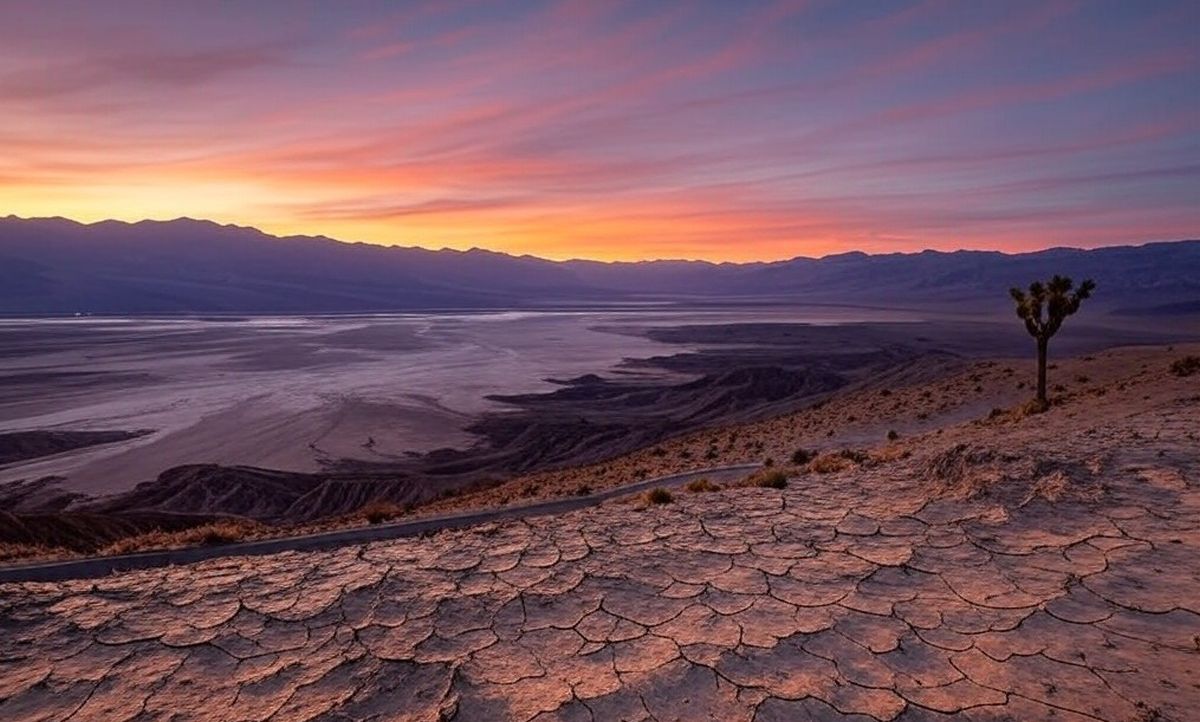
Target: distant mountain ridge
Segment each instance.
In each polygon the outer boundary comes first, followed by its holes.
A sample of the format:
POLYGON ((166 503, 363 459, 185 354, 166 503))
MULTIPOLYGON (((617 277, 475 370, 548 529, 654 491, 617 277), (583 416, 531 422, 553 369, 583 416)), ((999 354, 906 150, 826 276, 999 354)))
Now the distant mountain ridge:
POLYGON ((194 220, 80 223, 62 218, 30 219, 0 217, 0 314, 273 312, 277 313, 338 312, 520 307, 672 300, 710 302, 776 302, 924 307, 951 303, 953 308, 995 308, 1007 288, 1055 273, 1094 278, 1101 289, 1094 306, 1134 313, 1150 309, 1195 309, 1200 302, 1200 241, 1188 240, 1086 250, 1063 248, 1021 254, 981 251, 899 253, 876 255, 854 252, 817 259, 800 257, 785 261, 738 264, 695 261, 600 262, 580 260, 558 261, 479 250, 461 251, 382 246, 306 236, 276 237, 251 228, 194 220))

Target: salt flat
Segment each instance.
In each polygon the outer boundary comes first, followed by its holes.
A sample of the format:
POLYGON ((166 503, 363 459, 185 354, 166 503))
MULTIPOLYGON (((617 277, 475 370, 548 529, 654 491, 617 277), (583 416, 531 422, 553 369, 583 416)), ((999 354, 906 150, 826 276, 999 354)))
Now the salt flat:
MULTIPOLYGON (((93 494, 119 492, 177 465, 192 463, 242 464, 291 471, 312 471, 341 458, 383 463, 437 448, 467 446, 476 439, 463 429, 483 411, 500 409, 487 395, 543 392, 555 387, 545 380, 606 371, 625 359, 688 351, 694 345, 656 342, 631 330, 655 324, 714 323, 764 318, 815 323, 846 323, 866 319, 911 319, 912 314, 846 309, 531 311, 465 313, 165 318, 0 319, 0 431, 150 429, 148 436, 0 467, 0 482, 60 475, 68 488, 93 494)), ((639 373, 661 377, 664 371, 643 368, 639 373)))
POLYGON ((534 391, 548 387, 544 376, 579 374, 616 363, 626 354, 645 355, 669 348, 645 339, 594 332, 587 326, 612 319, 604 315, 515 314, 399 314, 371 317, 29 320, 0 322, 7 349, 0 361, 0 429, 154 429, 147 437, 8 467, 0 472, 0 481, 54 475, 64 476, 71 488, 89 492, 117 492, 155 476, 168 467, 186 463, 245 464, 296 471, 315 470, 326 460, 341 458, 382 460, 411 451, 466 444, 471 438, 462 428, 478 411, 495 406, 483 398, 489 393, 534 391))

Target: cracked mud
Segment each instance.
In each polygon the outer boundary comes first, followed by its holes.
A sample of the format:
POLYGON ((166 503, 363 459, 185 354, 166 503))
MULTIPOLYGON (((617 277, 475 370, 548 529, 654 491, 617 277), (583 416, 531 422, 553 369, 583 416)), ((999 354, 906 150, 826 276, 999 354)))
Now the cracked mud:
POLYGON ((676 503, 642 509, 619 501, 558 517, 512 522, 325 552, 224 559, 91 581, 0 586, 0 719, 9 720, 720 720, 1043 720, 1120 722, 1193 719, 1200 704, 1200 501, 1194 400, 1178 399, 1151 412, 1113 416, 1073 433, 1052 418, 1007 426, 967 453, 958 443, 980 432, 965 429, 929 439, 924 452, 878 467, 796 476, 784 490, 752 488, 676 496, 676 503))

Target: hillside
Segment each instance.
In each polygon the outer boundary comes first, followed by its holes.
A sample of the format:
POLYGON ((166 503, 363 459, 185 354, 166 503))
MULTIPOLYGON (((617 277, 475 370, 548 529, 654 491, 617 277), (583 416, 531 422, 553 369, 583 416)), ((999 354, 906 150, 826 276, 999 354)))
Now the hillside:
POLYGON ((344 243, 322 237, 276 237, 248 228, 187 219, 130 223, 107 221, 87 225, 64 219, 22 219, 10 216, 0 220, 0 314, 272 312, 332 312, 596 304, 656 300, 781 302, 919 307, 989 308, 1010 286, 1054 273, 1094 278, 1103 290, 1095 307, 1128 312, 1153 308, 1161 312, 1189 312, 1200 302, 1200 241, 1186 241, 1085 250, 1057 249, 1025 254, 968 251, 875 255, 852 253, 818 259, 800 258, 772 263, 728 264, 670 261, 636 263, 554 262, 527 256, 518 257, 476 249, 463 252, 344 243))
POLYGON ((810 413, 730 430, 786 448, 835 427, 850 407, 871 418, 923 409, 899 439, 852 455, 829 443, 817 459, 790 468, 787 488, 680 489, 662 505, 631 497, 559 516, 509 521, 334 550, 229 558, 77 581, 0 585, 0 717, 7 719, 126 719, 160 715, 176 719, 533 720, 925 721, 1077 720, 1182 722, 1191 718, 1200 688, 1200 469, 1197 377, 1170 363, 1198 348, 1120 349, 1063 363, 1059 374, 1076 380, 1047 413, 1029 416, 1018 408, 976 415, 977 406, 1010 397, 1013 380, 1004 363, 981 364, 944 378, 897 380, 889 395, 872 389, 810 413), (959 422, 951 396, 967 383, 983 389, 959 422))

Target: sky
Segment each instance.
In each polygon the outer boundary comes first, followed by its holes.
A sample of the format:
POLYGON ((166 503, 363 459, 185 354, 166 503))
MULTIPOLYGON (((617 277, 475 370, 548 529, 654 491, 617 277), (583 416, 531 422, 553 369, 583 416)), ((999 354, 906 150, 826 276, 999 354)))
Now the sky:
POLYGON ((0 0, 0 215, 63 216, 83 220, 193 217, 254 226, 276 234, 314 234, 392 245, 491 249, 553 258, 767 260, 859 250, 875 252, 978 248, 1020 251, 1057 245, 1092 246, 1200 236, 1200 2, 1070 1, 774 2, 479 2, 437 1, 76 2, 0 0))

